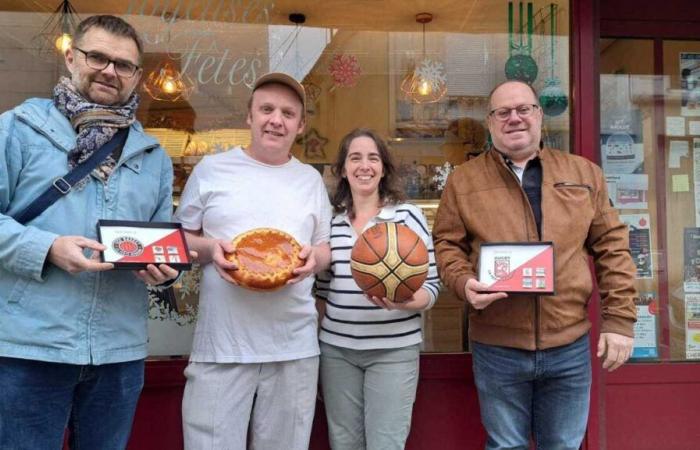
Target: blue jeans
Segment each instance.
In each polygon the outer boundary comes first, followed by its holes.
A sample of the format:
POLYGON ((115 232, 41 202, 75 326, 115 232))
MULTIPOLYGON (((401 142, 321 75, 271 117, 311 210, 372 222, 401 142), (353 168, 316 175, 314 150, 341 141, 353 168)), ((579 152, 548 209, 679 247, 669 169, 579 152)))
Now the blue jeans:
POLYGON ((0 449, 25 450, 58 450, 62 448, 65 429, 70 428, 70 449, 104 450, 123 449, 127 446, 137 402, 143 385, 144 360, 96 366, 92 365, 75 365, 9 358, 0 358, 0 449))
POLYGON ((545 350, 531 351, 488 345, 472 342, 473 368, 479 398, 482 422, 488 434, 486 449, 529 449, 532 436, 537 449, 550 450, 579 449, 585 433, 589 408, 591 377, 589 338, 587 334, 570 344, 545 350))

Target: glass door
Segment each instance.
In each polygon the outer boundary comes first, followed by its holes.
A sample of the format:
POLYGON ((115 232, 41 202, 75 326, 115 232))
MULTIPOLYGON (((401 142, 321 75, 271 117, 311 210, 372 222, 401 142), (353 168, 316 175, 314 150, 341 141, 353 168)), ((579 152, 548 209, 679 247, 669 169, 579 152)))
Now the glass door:
POLYGON ((653 39, 609 38, 600 40, 600 162, 606 176, 611 201, 629 228, 630 247, 637 269, 636 284, 639 294, 636 299, 638 318, 635 328, 635 343, 632 361, 613 373, 598 372, 599 385, 595 398, 598 403, 594 425, 600 433, 593 448, 628 449, 683 449, 697 447, 698 434, 689 425, 699 399, 700 359, 700 40, 670 40, 657 37, 653 39))
POLYGON ((700 175, 700 131, 700 42, 694 41, 627 39, 602 39, 600 45, 601 64, 600 139, 600 161, 606 175, 611 200, 619 211, 621 219, 629 226, 631 252, 637 266, 638 316, 635 332, 634 362, 700 360, 700 175))

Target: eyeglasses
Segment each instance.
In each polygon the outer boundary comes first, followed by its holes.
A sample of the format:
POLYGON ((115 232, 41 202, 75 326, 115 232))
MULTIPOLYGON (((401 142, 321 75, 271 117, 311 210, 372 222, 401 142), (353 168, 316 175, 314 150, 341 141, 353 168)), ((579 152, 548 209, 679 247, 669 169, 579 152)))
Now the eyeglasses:
POLYGON ((502 121, 507 121, 510 117, 512 111, 515 111, 517 115, 521 118, 525 118, 531 116, 533 112, 540 108, 535 104, 523 104, 512 108, 502 107, 504 108, 498 108, 490 111, 489 115, 494 116, 497 120, 502 121))
POLYGON ((74 46, 73 49, 77 50, 85 55, 86 64, 89 67, 96 70, 103 70, 108 67, 110 63, 114 65, 114 69, 117 75, 128 78, 133 76, 140 68, 140 67, 130 62, 121 60, 114 60, 101 53, 93 51, 86 51, 74 46))

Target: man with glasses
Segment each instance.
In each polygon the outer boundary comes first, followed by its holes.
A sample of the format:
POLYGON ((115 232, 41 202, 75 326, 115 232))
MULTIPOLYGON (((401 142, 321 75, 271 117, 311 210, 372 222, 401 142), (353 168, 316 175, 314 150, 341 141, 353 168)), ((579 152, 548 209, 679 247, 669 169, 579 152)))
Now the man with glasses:
POLYGON ((170 159, 155 139, 145 134, 135 115, 139 100, 134 91, 141 77, 142 44, 132 26, 115 16, 93 16, 78 24, 72 47, 65 52, 65 62, 71 77, 63 77, 54 88, 52 99, 30 99, 0 117, 0 449, 61 449, 66 426, 70 431, 71 448, 122 449, 127 445, 136 405, 143 383, 144 358, 147 354, 147 291, 144 283, 157 286, 175 278, 178 272, 166 265, 151 265, 140 271, 112 271, 112 264, 100 262, 98 256, 106 247, 96 240, 96 224, 99 219, 123 219, 139 221, 169 221, 172 214, 172 169, 170 159), (71 186, 55 182, 93 155, 121 129, 127 129, 127 138, 91 172, 71 186), (53 184, 60 190, 69 191, 33 218, 21 219, 23 210, 53 184))
POLYGON ((123 60, 113 60, 100 52, 92 51, 86 51, 76 46, 72 46, 71 50, 76 50, 85 56, 85 61, 88 66, 89 67, 100 71, 105 69, 110 64, 114 64, 114 70, 119 77, 129 78, 133 77, 140 68, 139 66, 131 62, 123 60))
POLYGON ((600 168, 586 159, 541 146, 542 113, 533 87, 520 81, 508 81, 497 86, 490 96, 490 111, 486 120, 493 142, 490 150, 458 167, 450 177, 443 193, 433 229, 437 262, 442 279, 469 307, 469 334, 472 346, 473 368, 480 404, 482 420, 488 434, 486 449, 528 449, 532 440, 542 449, 579 449, 587 424, 591 379, 587 303, 594 290, 589 268, 589 256, 593 257, 602 313, 601 330, 597 345, 597 356, 603 359, 602 367, 610 371, 617 369, 628 359, 632 351, 635 316, 635 267, 629 251, 628 233, 608 199, 605 179, 600 168), (477 280, 480 246, 485 243, 553 241, 555 295, 509 294, 502 292, 487 292, 487 285, 477 280))

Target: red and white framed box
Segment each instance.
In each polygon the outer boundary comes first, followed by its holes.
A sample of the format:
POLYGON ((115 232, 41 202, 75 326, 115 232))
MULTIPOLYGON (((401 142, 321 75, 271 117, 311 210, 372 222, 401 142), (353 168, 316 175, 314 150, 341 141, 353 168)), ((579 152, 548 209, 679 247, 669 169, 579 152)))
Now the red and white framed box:
POLYGON ((487 292, 527 293, 542 294, 555 294, 554 263, 553 242, 502 242, 500 243, 485 243, 481 245, 479 264, 479 281, 488 285, 487 292))
POLYGON ((98 220, 97 231, 99 241, 107 247, 101 255, 101 261, 113 263, 116 269, 143 269, 149 264, 166 264, 177 270, 190 270, 192 265, 186 240, 181 224, 168 222, 148 222, 109 220, 98 220))

